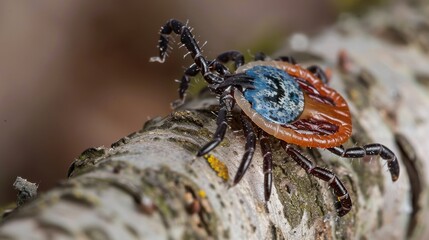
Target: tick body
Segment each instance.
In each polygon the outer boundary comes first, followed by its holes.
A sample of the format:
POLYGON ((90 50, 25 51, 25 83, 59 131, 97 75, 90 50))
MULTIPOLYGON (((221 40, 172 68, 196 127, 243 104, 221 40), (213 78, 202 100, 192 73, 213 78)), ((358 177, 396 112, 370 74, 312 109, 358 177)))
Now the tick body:
POLYGON ((351 115, 347 103, 341 95, 327 85, 327 77, 323 70, 315 65, 304 68, 298 65, 292 57, 280 57, 274 60, 267 59, 264 54, 257 54, 254 61, 245 64, 243 55, 239 52, 233 51, 224 52, 212 60, 207 60, 203 55, 201 50, 187 26, 176 20, 171 19, 161 28, 159 44, 159 56, 150 59, 153 61, 164 62, 168 47, 170 34, 174 33, 180 35, 180 40, 190 53, 195 62, 186 71, 181 80, 179 91, 179 99, 174 105, 183 103, 190 78, 200 73, 208 83, 208 87, 211 91, 219 96, 219 110, 217 118, 217 128, 210 142, 206 143, 198 152, 196 156, 203 156, 218 146, 223 139, 228 126, 227 116, 237 108, 241 113, 240 117, 246 142, 245 151, 233 181, 234 186, 239 182, 250 165, 258 139, 261 149, 263 158, 264 190, 265 200, 269 201, 272 185, 272 156, 270 143, 267 136, 272 135, 279 140, 287 155, 308 173, 328 183, 333 190, 335 197, 335 207, 338 215, 343 216, 351 210, 352 204, 350 197, 345 187, 337 176, 329 170, 318 167, 294 146, 324 148, 339 156, 346 158, 361 158, 367 156, 379 156, 386 161, 392 180, 396 181, 399 176, 399 165, 396 157, 393 152, 382 144, 370 144, 359 147, 345 148, 341 145, 350 138, 352 131, 351 115), (235 62, 235 69, 231 71, 224 64, 231 61, 235 62))
POLYGON ((237 103, 246 115, 250 117, 255 124, 266 132, 276 137, 289 143, 307 147, 317 147, 326 148, 338 146, 342 144, 351 136, 352 128, 350 111, 344 99, 334 90, 326 86, 320 79, 316 77, 310 72, 298 66, 286 62, 272 61, 255 61, 240 67, 236 72, 246 72, 247 75, 252 74, 257 69, 266 78, 258 77, 254 77, 254 83, 255 89, 248 89, 244 90, 243 95, 238 89, 234 94, 237 103), (276 84, 270 84, 272 88, 258 82, 265 82, 267 83, 276 82, 276 84), (270 72, 274 71, 283 73, 284 74, 275 75, 270 72), (254 99, 253 95, 257 95, 257 100, 254 99), (277 79, 272 76, 279 76, 277 79), (250 94, 253 98, 248 97, 250 94))

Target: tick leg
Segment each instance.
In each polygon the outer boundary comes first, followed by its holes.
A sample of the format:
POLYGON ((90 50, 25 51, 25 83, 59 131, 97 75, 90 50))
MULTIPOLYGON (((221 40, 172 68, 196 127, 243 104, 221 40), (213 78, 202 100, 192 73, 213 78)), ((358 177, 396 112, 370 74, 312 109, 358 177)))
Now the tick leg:
POLYGON ((254 57, 254 60, 257 61, 263 61, 267 59, 267 57, 265 53, 261 52, 257 52, 254 57))
POLYGON ((260 132, 260 140, 259 138, 262 153, 263 157, 263 162, 264 184, 264 193, 265 201, 268 201, 270 197, 272 188, 272 157, 271 146, 269 141, 268 136, 263 130, 259 130, 260 132))
POLYGON ((280 61, 287 62, 291 64, 296 65, 297 63, 295 59, 291 56, 282 56, 278 57, 274 60, 280 61))
POLYGON ((235 67, 236 69, 244 64, 244 58, 243 54, 238 51, 228 51, 223 53, 222 53, 215 59, 222 63, 226 63, 230 61, 234 61, 235 67))
POLYGON ((245 152, 243 156, 234 179, 233 184, 236 185, 242 178, 250 165, 255 149, 256 139, 256 135, 251 122, 246 115, 242 112, 241 115, 241 120, 244 132, 245 137, 246 139, 245 152))
MULTIPOLYGON (((320 67, 316 65, 312 65, 307 68, 307 70, 311 72, 317 77, 322 80, 323 83, 327 84, 329 79, 328 78, 326 75, 326 74, 320 67)), ((281 56, 277 58, 274 60, 287 62, 294 65, 298 63, 296 61, 293 57, 289 56, 281 56)))
POLYGON ((199 46, 197 42, 191 32, 189 27, 178 21, 174 19, 171 19, 162 27, 160 33, 160 37, 158 46, 159 50, 159 56, 151 58, 150 61, 164 62, 166 57, 169 41, 169 35, 173 33, 180 35, 180 40, 190 53, 195 63, 200 70, 204 78, 209 84, 218 83, 222 82, 223 78, 214 73, 210 71, 209 62, 205 59, 199 46))
POLYGON ((210 69, 219 73, 222 77, 226 75, 230 74, 229 70, 221 63, 217 60, 213 60, 209 65, 210 69))
POLYGON ((335 204, 337 214, 341 217, 348 213, 351 210, 352 204, 350 197, 346 188, 335 174, 328 170, 323 168, 318 167, 310 160, 303 155, 299 151, 295 149, 289 144, 283 141, 280 143, 290 157, 308 173, 326 182, 328 182, 329 186, 333 189, 334 193, 337 198, 337 202, 335 204))
POLYGON ((213 136, 212 140, 205 145, 198 151, 197 156, 202 156, 206 154, 215 148, 223 139, 226 132, 228 126, 227 121, 227 116, 231 111, 233 107, 235 102, 232 93, 233 90, 229 91, 226 91, 221 95, 220 100, 220 109, 218 113, 217 120, 217 128, 213 136))
MULTIPOLYGON (((178 92, 179 92, 179 99, 178 99, 172 103, 172 108, 176 108, 182 105, 184 102, 186 92, 189 86, 190 79, 191 77, 195 77, 200 71, 197 65, 195 63, 185 70, 185 72, 180 81, 180 84, 178 92)), ((215 71, 219 73, 221 77, 222 76, 223 76, 230 73, 229 72, 227 68, 216 60, 211 61, 209 64, 210 69, 215 71)))
POLYGON ((220 84, 217 86, 217 90, 222 91, 227 88, 231 86, 238 86, 244 88, 250 88, 250 89, 254 88, 254 86, 253 82, 254 78, 251 77, 244 73, 239 73, 226 77, 228 78, 225 78, 224 82, 220 84))
POLYGON ((390 171, 392 181, 396 181, 398 179, 400 171, 398 160, 393 152, 382 144, 374 143, 375 144, 370 144, 359 147, 348 148, 346 149, 342 146, 332 148, 328 148, 328 150, 337 155, 346 158, 361 158, 367 156, 379 156, 383 159, 387 161, 388 170, 390 171))
POLYGON ((185 94, 189 86, 190 78, 196 76, 200 71, 197 65, 196 64, 192 64, 190 67, 185 70, 185 72, 180 81, 180 84, 178 92, 179 92, 179 99, 173 102, 172 105, 173 108, 176 108, 183 104, 185 96, 185 94))
POLYGON ((316 65, 311 65, 313 66, 310 66, 306 69, 312 73, 318 78, 325 84, 327 84, 329 80, 326 74, 320 67, 316 65))

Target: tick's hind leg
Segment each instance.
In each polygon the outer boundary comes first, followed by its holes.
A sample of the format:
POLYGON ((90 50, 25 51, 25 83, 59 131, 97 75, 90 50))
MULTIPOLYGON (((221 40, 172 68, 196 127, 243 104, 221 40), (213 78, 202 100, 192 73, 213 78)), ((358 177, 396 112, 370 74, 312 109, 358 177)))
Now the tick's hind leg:
POLYGON ((290 157, 308 173, 326 182, 328 182, 329 186, 333 189, 334 193, 337 198, 335 205, 337 213, 340 217, 345 215, 351 210, 352 204, 350 197, 346 188, 335 174, 328 170, 323 168, 318 167, 310 160, 303 155, 289 144, 283 141, 280 143, 290 157))
POLYGON ((272 153, 270 144, 267 133, 260 129, 259 131, 260 133, 259 141, 260 141, 261 150, 263 158, 263 163, 264 183, 264 193, 265 201, 268 201, 270 197, 272 188, 272 153))
POLYGON ((398 179, 400 171, 399 164, 397 159, 393 152, 382 144, 374 143, 375 144, 370 144, 359 147, 348 148, 346 149, 342 146, 332 148, 328 148, 328 150, 337 155, 346 158, 362 158, 366 156, 379 156, 383 159, 387 161, 388 170, 390 171, 392 181, 396 181, 398 179))

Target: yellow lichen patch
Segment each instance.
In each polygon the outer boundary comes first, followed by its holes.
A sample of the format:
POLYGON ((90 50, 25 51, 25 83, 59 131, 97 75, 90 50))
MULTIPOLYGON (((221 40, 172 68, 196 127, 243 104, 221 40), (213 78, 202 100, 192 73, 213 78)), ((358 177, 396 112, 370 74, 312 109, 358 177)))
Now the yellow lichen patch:
POLYGON ((206 198, 206 192, 203 190, 199 190, 198 192, 198 196, 201 198, 206 198))
POLYGON ((210 167, 218 174, 216 175, 220 177, 224 180, 227 181, 229 178, 228 170, 225 164, 211 154, 205 154, 204 157, 210 165, 210 167))

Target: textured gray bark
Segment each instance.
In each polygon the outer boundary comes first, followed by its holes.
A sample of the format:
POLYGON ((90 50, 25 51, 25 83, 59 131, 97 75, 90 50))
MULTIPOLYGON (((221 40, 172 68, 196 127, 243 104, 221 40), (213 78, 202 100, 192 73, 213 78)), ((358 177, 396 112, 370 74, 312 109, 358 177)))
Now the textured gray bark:
MULTIPOLYGON (((324 150, 304 149, 307 155, 315 159, 317 164, 333 170, 348 188, 354 204, 352 211, 343 218, 338 218, 333 207, 334 197, 326 183, 309 176, 286 156, 276 140, 272 139, 274 162, 274 186, 271 200, 266 204, 263 198, 262 158, 258 148, 251 166, 238 186, 230 187, 230 182, 219 176, 204 158, 195 158, 195 153, 211 136, 215 128, 216 99, 203 95, 185 105, 186 109, 173 112, 167 117, 154 119, 146 123, 143 129, 113 144, 111 148, 88 149, 74 163, 70 170, 71 178, 62 182, 55 188, 7 215, 0 226, 0 238, 11 239, 79 238, 84 239, 144 239, 167 238, 178 239, 197 238, 230 239, 344 239, 359 238, 376 239, 380 238, 395 239, 410 238, 423 239, 429 231, 424 223, 428 216, 427 183, 429 178, 422 174, 428 169, 425 152, 428 148, 429 118, 429 40, 428 12, 401 7, 375 12, 363 20, 345 18, 337 25, 308 40, 308 44, 301 46, 300 52, 287 44, 281 53, 295 51, 294 55, 304 64, 315 63, 331 68, 331 85, 347 98, 354 118, 353 136, 346 146, 376 142, 383 143, 400 156, 401 174, 398 182, 392 183, 383 161, 375 158, 368 161, 342 159, 324 150), (341 59, 342 64, 338 65, 338 54, 343 51, 341 59)), ((244 139, 238 123, 233 121, 225 139, 212 153, 228 170, 230 177, 235 173, 243 153, 244 139)))

